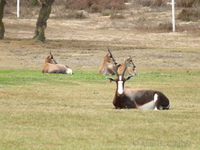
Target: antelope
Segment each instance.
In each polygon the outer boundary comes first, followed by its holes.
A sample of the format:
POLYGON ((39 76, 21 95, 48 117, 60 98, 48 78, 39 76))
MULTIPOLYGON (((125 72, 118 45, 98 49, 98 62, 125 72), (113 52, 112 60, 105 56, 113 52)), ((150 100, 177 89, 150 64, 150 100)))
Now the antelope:
POLYGON ((123 70, 127 67, 127 70, 125 71, 125 75, 133 75, 133 73, 136 77, 138 75, 136 69, 135 70, 136 66, 134 64, 131 56, 127 57, 117 69, 117 73, 120 74, 122 74, 123 70))
POLYGON ((107 77, 108 80, 116 82, 116 90, 115 95, 113 101, 113 105, 114 105, 116 109, 134 109, 149 110, 153 109, 154 110, 158 110, 169 109, 170 107, 170 102, 169 100, 162 92, 158 91, 151 90, 145 89, 133 89, 129 87, 124 87, 124 83, 129 80, 133 77, 133 75, 129 75, 126 79, 124 76, 125 72, 127 68, 125 68, 121 76, 116 71, 117 76, 115 79, 110 77, 107 77))
POLYGON ((126 70, 125 75, 133 75, 133 73, 136 77, 138 75, 136 69, 134 68, 136 68, 135 64, 134 64, 131 56, 127 57, 121 64, 118 64, 114 58, 110 50, 108 49, 109 52, 112 57, 114 64, 110 64, 109 63, 108 68, 112 68, 110 69, 113 70, 112 76, 113 74, 114 76, 115 72, 118 72, 118 74, 122 74, 123 70, 127 67, 127 72, 126 70))
POLYGON ((115 67, 114 68, 113 63, 116 67, 118 63, 117 63, 112 54, 110 50, 108 48, 108 52, 103 58, 103 60, 99 69, 99 74, 106 75, 104 74, 109 74, 113 75, 115 74, 113 70, 115 67))
POLYGON ((45 57, 44 64, 42 71, 42 73, 56 73, 69 74, 73 74, 72 69, 66 65, 58 64, 57 61, 56 61, 51 53, 51 51, 49 55, 45 57))

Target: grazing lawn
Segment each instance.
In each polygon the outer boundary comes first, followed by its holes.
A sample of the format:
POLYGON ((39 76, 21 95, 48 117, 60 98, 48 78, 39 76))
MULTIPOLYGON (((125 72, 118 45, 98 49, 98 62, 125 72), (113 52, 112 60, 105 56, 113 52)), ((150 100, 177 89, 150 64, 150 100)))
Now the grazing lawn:
MULTIPOLYGON (((59 0, 55 1, 45 30, 46 42, 42 43, 31 39, 33 38, 40 6, 30 7, 24 2, 31 4, 30 0, 22 0, 20 6, 20 18, 16 18, 16 2, 10 0, 5 7, 3 22, 5 26, 5 32, 4 39, 0 40, 0 150, 105 150, 200 150, 200 31, 200 19, 187 22, 177 19, 177 15, 186 8, 176 6, 176 33, 171 31, 171 7, 162 1, 162 6, 141 6, 148 1, 125 0, 127 9, 116 11, 115 9, 102 11, 98 13, 88 13, 88 10, 68 10, 69 0, 59 0), (161 91, 171 100, 171 109, 160 111, 146 111, 130 109, 116 110, 112 103, 116 87, 115 83, 111 83, 102 75, 98 75, 98 68, 101 64, 103 58, 107 53, 109 47, 118 63, 122 63, 127 56, 132 56, 139 75, 126 82, 127 86, 161 91), (74 72, 74 75, 52 74, 42 74, 41 69, 45 58, 51 51, 58 63, 70 66, 74 72), (113 20, 110 16, 114 16, 113 20)), ((100 6, 94 5, 87 0, 92 6, 90 10, 100 11, 100 6)), ((161 0, 151 1, 160 4, 161 0)), ((82 1, 78 1, 81 8, 82 1)))
POLYGON ((98 68, 91 67, 74 70, 75 75, 51 74, 43 74, 37 70, 25 70, 21 69, 7 70, 0 70, 0 149, 64 149, 139 149, 175 149, 200 149, 199 141, 200 137, 200 72, 198 68, 180 68, 156 67, 149 69, 143 67, 139 69, 139 75, 126 82, 126 85, 136 88, 147 88, 162 91, 171 101, 171 109, 162 111, 121 110, 116 110, 112 104, 115 90, 115 83, 109 83, 105 77, 97 73, 98 68))

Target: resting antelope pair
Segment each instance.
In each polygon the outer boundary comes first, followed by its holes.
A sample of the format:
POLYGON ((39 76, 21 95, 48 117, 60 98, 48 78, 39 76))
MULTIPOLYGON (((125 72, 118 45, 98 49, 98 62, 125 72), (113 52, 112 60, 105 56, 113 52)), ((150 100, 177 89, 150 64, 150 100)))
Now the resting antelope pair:
POLYGON ((127 67, 128 67, 127 72, 126 70, 125 75, 137 75, 136 69, 135 69, 136 67, 133 62, 132 59, 132 57, 128 57, 120 64, 118 64, 116 60, 114 58, 110 50, 111 49, 108 49, 108 53, 103 57, 103 60, 101 65, 99 69, 99 74, 104 74, 102 75, 109 74, 113 75, 117 74, 114 72, 118 72, 118 74, 122 74, 123 70, 127 67))
POLYGON ((52 54, 51 53, 45 58, 44 65, 42 71, 42 73, 54 73, 69 74, 73 74, 72 69, 69 67, 65 65, 59 64, 57 62, 54 58, 52 54))
POLYGON ((106 78, 110 80, 110 82, 112 81, 116 82, 116 90, 115 95, 113 101, 113 105, 114 105, 116 109, 126 109, 124 108, 133 109, 137 109, 148 110, 152 109, 157 110, 169 109, 170 107, 170 102, 169 100, 162 92, 158 91, 142 89, 133 89, 129 87, 124 87, 124 84, 125 82, 133 77, 133 75, 131 75, 126 78, 124 76, 126 69, 127 68, 125 68, 121 76, 116 71, 117 76, 115 79, 110 77, 108 77, 106 78))

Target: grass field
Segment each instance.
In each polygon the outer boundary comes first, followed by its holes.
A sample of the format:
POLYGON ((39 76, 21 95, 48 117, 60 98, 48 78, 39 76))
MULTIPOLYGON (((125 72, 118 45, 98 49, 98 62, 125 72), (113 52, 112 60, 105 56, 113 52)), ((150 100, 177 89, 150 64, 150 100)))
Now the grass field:
POLYGON ((164 111, 119 110, 114 109, 112 102, 115 90, 115 83, 109 83, 105 77, 97 73, 97 68, 89 67, 76 70, 74 75, 51 74, 41 74, 41 71, 35 70, 22 70, 24 69, 0 70, 0 149, 83 149, 167 149, 200 149, 199 138, 200 140, 200 108, 200 73, 199 69, 191 68, 167 68, 159 67, 149 69, 147 68, 140 68, 140 75, 127 81, 126 85, 137 88, 147 88, 159 90, 166 94, 171 101, 171 109, 164 111))
MULTIPOLYGON (((124 19, 113 19, 100 13, 88 13, 84 11, 77 11, 85 15, 86 19, 61 18, 71 13, 63 4, 53 6, 45 33, 47 43, 39 43, 33 40, 39 8, 29 7, 20 3, 21 13, 20 18, 16 19, 16 6, 8 3, 5 8, 3 21, 5 25, 5 37, 0 42, 0 150, 126 150, 196 150, 200 150, 200 50, 200 43, 199 20, 195 22, 186 22, 176 19, 176 32, 170 32, 171 12, 171 7, 145 7, 133 4, 126 10, 120 10, 118 15, 123 15, 124 19), (126 85, 135 88, 142 88, 162 91, 171 100, 171 109, 163 111, 145 111, 129 109, 119 110, 114 109, 112 102, 116 87, 115 83, 111 83, 102 75, 98 75, 98 68, 109 46, 116 60, 120 63, 128 56, 132 55, 139 76, 127 81, 126 85), (75 75, 49 74, 42 74, 41 69, 45 56, 51 52, 59 63, 69 65, 73 70, 75 75)), ((183 9, 176 7, 176 17, 183 9)))

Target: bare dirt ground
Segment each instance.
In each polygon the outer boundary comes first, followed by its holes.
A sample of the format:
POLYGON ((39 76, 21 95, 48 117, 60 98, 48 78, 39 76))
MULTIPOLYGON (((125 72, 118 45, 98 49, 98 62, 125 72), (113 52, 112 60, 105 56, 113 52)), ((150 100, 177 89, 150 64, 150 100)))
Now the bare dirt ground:
MULTIPOLYGON (((48 21, 48 26, 45 32, 46 34, 46 43, 41 43, 32 40, 34 33, 35 26, 37 18, 27 19, 18 19, 11 17, 4 17, 3 21, 4 21, 6 31, 5 34, 5 39, 0 41, 0 53, 1 51, 0 59, 1 63, 0 68, 3 69, 7 68, 10 69, 16 68, 37 69, 41 69, 43 62, 45 56, 51 51, 59 63, 67 64, 72 67, 99 67, 103 57, 107 52, 109 46, 118 62, 122 62, 124 58, 130 55, 133 56, 136 66, 145 67, 183 67, 200 68, 200 34, 193 32, 174 32, 176 33, 168 32, 148 32, 135 29, 133 23, 135 19, 128 17, 125 19, 116 19, 112 20, 107 16, 102 16, 98 14, 86 14, 89 16, 85 19, 56 19, 50 18, 48 21)), ((170 17, 169 13, 162 13, 158 12, 156 14, 162 14, 168 18, 170 17)))

